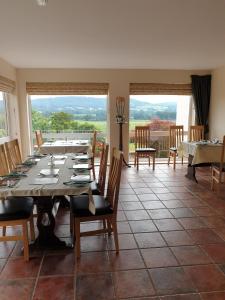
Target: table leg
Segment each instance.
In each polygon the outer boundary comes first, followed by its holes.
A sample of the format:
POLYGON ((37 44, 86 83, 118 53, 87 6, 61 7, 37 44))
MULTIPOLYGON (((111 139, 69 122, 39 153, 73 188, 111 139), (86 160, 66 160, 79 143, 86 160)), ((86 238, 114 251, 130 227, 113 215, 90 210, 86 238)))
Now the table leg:
POLYGON ((35 197, 35 201, 37 206, 37 215, 38 213, 37 222, 37 226, 39 233, 39 234, 34 244, 34 246, 36 246, 42 248, 55 248, 53 249, 62 248, 66 248, 67 246, 65 242, 60 240, 55 234, 54 232, 55 226, 55 217, 53 211, 53 207, 55 203, 55 202, 54 198, 50 197, 35 197))
POLYGON ((192 165, 193 156, 189 154, 188 159, 187 174, 185 176, 189 179, 194 180, 197 184, 198 182, 196 178, 196 170, 195 166, 192 165))

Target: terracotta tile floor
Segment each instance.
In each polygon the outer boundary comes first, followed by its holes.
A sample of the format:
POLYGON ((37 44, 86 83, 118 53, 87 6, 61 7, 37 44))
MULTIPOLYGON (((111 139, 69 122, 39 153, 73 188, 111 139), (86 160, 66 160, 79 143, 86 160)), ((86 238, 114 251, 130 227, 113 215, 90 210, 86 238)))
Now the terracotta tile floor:
MULTIPOLYGON (((113 237, 96 236, 82 238, 81 244, 82 254, 78 264, 74 259, 73 250, 55 251, 33 251, 29 264, 23 261, 20 242, 14 242, 0 243, 0 300, 26 299, 45 300, 108 300, 112 299, 179 300, 220 300, 225 299, 225 191, 223 187, 215 192, 210 192, 210 170, 206 168, 197 170, 198 184, 185 178, 186 166, 177 166, 176 171, 166 165, 157 164, 154 172, 147 166, 141 166, 138 173, 135 168, 124 168, 122 176, 118 216, 118 227, 120 247, 120 254, 116 256, 113 237)), ((57 214, 56 231, 57 235, 66 241, 70 242, 69 225, 69 214, 67 209, 61 209, 57 214)), ((95 222, 82 225, 82 230, 97 229, 102 224, 95 222)))

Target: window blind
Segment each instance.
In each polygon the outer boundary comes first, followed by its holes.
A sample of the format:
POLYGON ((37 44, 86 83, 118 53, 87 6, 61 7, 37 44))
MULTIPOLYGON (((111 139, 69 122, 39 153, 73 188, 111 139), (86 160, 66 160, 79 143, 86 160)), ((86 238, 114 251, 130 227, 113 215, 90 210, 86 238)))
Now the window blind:
POLYGON ((130 86, 130 94, 133 95, 190 95, 192 94, 191 85, 192 84, 174 84, 154 83, 131 83, 130 86))
POLYGON ((33 95, 106 95, 108 94, 109 84, 107 83, 84 83, 64 82, 27 82, 26 85, 26 89, 28 94, 33 95))
POLYGON ((12 93, 14 92, 16 85, 15 81, 14 81, 2 76, 0 76, 0 90, 1 92, 12 93))

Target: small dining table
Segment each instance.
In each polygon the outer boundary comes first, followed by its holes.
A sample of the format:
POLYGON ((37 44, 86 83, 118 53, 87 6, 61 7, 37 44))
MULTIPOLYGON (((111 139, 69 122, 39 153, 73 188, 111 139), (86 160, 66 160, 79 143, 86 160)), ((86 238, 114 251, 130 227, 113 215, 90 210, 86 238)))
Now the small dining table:
MULTIPOLYGON (((55 154, 53 162, 51 156, 44 156, 41 158, 29 159, 34 161, 34 165, 25 173, 20 177, 15 179, 13 176, 8 178, 7 186, 0 186, 0 197, 5 198, 8 196, 29 196, 34 198, 35 203, 37 206, 37 226, 39 233, 35 243, 38 247, 45 248, 58 248, 65 247, 66 243, 58 238, 54 233, 55 225, 55 220, 54 209, 57 197, 68 195, 78 195, 89 192, 90 184, 89 182, 82 183, 76 183, 70 179, 74 175, 75 171, 74 167, 77 166, 76 156, 71 154, 62 156, 56 155, 55 154)), ((88 168, 84 170, 80 170, 76 168, 76 174, 80 172, 89 174, 88 168)))
POLYGON ((56 154, 75 153, 86 153, 90 147, 89 142, 88 140, 55 140, 57 141, 52 141, 43 143, 40 147, 39 151, 43 154, 56 154))
POLYGON ((182 142, 182 143, 178 151, 179 156, 187 156, 188 158, 188 167, 186 177, 193 180, 197 182, 196 175, 196 167, 212 166, 210 165, 213 163, 219 163, 221 159, 222 145, 221 143, 213 143, 209 141, 200 141, 196 142, 182 142))

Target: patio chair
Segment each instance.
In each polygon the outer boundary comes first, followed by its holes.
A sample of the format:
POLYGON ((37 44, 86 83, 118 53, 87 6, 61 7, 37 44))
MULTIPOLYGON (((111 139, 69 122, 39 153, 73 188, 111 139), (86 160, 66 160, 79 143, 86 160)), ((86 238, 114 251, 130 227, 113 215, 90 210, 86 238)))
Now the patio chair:
POLYGON ((96 179, 95 170, 95 157, 96 145, 97 131, 94 131, 93 134, 92 138, 92 142, 91 151, 92 151, 91 156, 91 168, 93 176, 94 181, 96 179))
POLYGON ((205 140, 204 139, 204 126, 202 125, 192 125, 194 126, 190 126, 189 133, 189 140, 190 142, 195 141, 205 140))
POLYGON ((40 148, 44 141, 43 142, 42 131, 40 130, 36 130, 35 133, 36 138, 36 142, 38 149, 40 148))
MULTIPOLYGON (((168 166, 170 163, 170 159, 172 156, 173 160, 173 168, 175 171, 176 165, 176 159, 178 155, 178 149, 182 142, 184 138, 184 136, 183 125, 171 125, 169 129, 169 147, 168 162, 168 166)), ((182 165, 183 163, 183 155, 181 159, 182 161, 182 165)))
POLYGON ((80 257, 80 237, 84 236, 100 234, 101 233, 107 233, 110 235, 113 231, 116 251, 118 254, 119 248, 117 226, 117 212, 119 191, 121 174, 122 166, 123 155, 121 151, 114 149, 113 154, 112 161, 110 166, 109 177, 107 188, 107 193, 106 197, 99 195, 93 195, 90 200, 90 195, 86 195, 74 196, 71 197, 71 211, 73 226, 73 234, 74 240, 76 239, 75 251, 75 255, 77 259, 80 257), (80 232, 80 223, 84 222, 97 221, 103 221, 103 228, 101 229, 85 232, 80 232), (95 208, 95 215, 89 209, 89 201, 91 201, 95 208))
POLYGON ((222 147, 221 158, 220 163, 214 163, 212 166, 212 170, 211 185, 211 189, 214 190, 215 184, 215 183, 220 184, 224 182, 225 164, 224 158, 225 150, 225 135, 223 138, 223 143, 222 147))
MULTIPOLYGON (((30 223, 30 231, 31 239, 34 240, 35 238, 33 218, 33 199, 30 197, 8 197, 5 199, 0 199, 0 227, 3 227, 2 236, 0 236, 0 241, 15 241, 20 240, 23 242, 24 252, 24 260, 29 261, 29 250, 28 235, 28 231, 27 224, 30 223), (6 226, 22 226, 22 232, 14 235, 6 235, 6 226)), ((9 173, 4 145, 0 145, 0 176, 3 176, 9 173)))
POLYGON ((137 168, 138 171, 139 167, 139 158, 148 158, 149 165, 150 167, 150 158, 152 158, 153 162, 153 171, 155 168, 155 163, 156 149, 150 147, 150 130, 149 126, 136 126, 135 129, 135 161, 134 163, 137 168))

